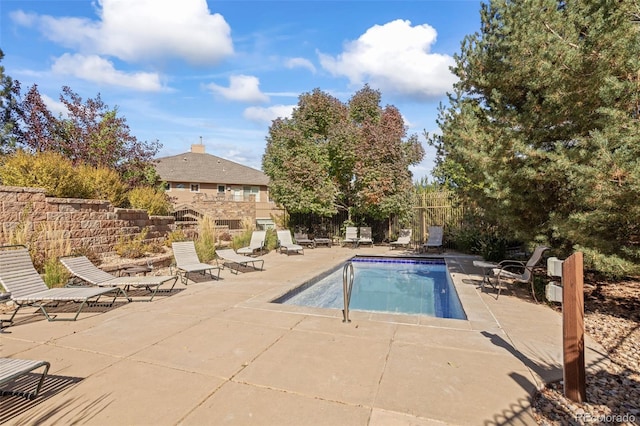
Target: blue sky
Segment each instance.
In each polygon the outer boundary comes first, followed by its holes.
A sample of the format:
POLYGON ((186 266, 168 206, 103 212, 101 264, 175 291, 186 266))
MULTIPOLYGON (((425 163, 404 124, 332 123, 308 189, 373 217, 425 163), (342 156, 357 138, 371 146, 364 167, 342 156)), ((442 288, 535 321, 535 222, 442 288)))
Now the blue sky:
POLYGON ((382 92, 382 105, 394 104, 404 116, 409 134, 417 133, 427 152, 424 161, 412 169, 415 179, 430 175, 435 153, 426 143, 422 132, 439 132, 436 123, 438 104, 445 101, 455 79, 448 70, 464 36, 478 31, 480 1, 332 1, 94 0, 1 0, 0 5, 0 47, 4 52, 5 73, 21 83, 24 91, 35 83, 52 112, 63 113, 59 98, 63 86, 68 86, 85 100, 100 95, 103 101, 126 119, 132 135, 143 141, 159 140, 162 146, 159 157, 188 152, 192 143, 205 143, 206 152, 259 169, 271 120, 279 116, 289 116, 300 95, 318 88, 345 102, 366 83, 382 92))

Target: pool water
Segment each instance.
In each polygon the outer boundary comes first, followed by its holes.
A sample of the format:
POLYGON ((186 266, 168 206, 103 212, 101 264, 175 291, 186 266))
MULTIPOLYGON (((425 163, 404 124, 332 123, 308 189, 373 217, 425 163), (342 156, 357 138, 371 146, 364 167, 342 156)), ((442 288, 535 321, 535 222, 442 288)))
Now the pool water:
MULTIPOLYGON (((354 269, 354 280, 350 306, 351 310, 369 311, 425 315, 442 318, 467 319, 443 259, 426 259, 387 257, 357 257, 351 259, 354 269)), ((296 288, 274 301, 278 303, 336 309, 343 309, 343 264, 334 269, 296 288)))

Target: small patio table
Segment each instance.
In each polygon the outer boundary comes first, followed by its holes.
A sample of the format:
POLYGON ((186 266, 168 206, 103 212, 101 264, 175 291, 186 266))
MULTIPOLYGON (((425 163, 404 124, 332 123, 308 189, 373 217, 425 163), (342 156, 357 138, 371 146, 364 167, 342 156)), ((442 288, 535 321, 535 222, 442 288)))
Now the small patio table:
POLYGON ((475 267, 483 268, 483 278, 481 284, 481 292, 484 288, 485 282, 493 287, 496 287, 491 282, 489 278, 492 270, 499 267, 498 263, 476 260, 472 262, 475 267))

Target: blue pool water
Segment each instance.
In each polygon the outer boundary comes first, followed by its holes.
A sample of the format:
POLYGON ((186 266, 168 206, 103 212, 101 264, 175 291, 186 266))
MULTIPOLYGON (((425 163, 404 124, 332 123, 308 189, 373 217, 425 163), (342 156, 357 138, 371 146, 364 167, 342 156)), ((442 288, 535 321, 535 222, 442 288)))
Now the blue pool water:
MULTIPOLYGON (((467 319, 448 272, 445 262, 441 259, 424 259, 388 257, 356 257, 351 260, 354 268, 354 281, 350 306, 351 310, 370 311, 425 315, 442 318, 467 319)), ((339 267, 291 291, 274 301, 278 303, 338 309, 343 309, 343 281, 342 277, 344 264, 339 267)))

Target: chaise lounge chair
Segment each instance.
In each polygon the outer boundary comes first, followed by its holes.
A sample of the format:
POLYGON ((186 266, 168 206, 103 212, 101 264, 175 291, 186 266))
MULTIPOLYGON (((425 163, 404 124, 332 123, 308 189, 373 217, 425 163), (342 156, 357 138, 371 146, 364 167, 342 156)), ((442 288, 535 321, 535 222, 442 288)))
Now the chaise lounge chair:
POLYGON ((401 229, 400 234, 397 240, 390 243, 392 249, 398 248, 399 247, 403 247, 408 248, 409 244, 411 243, 412 229, 401 229))
MULTIPOLYGON (((533 278, 533 269, 540 261, 545 251, 549 249, 549 247, 543 246, 537 246, 529 259, 526 263, 521 261, 508 259, 499 262, 497 267, 492 270, 493 275, 496 281, 495 285, 498 289, 496 300, 499 296, 502 288, 502 283, 505 279, 521 283, 531 283, 531 291, 535 301, 537 302, 537 297, 536 299, 533 278)), ((482 281, 481 288, 481 292, 484 288, 485 280, 482 281)))
POLYGON ((277 233, 279 249, 280 253, 284 252, 288 255, 293 252, 304 254, 304 247, 298 244, 294 244, 292 240, 290 230, 278 230, 277 233))
POLYGON ((151 292, 151 296, 144 301, 152 301, 160 286, 166 282, 173 280, 172 287, 166 291, 170 292, 173 289, 178 279, 178 275, 170 276, 116 277, 98 268, 85 256, 78 256, 74 257, 64 257, 59 260, 72 275, 83 282, 94 286, 103 287, 121 287, 125 293, 129 291, 131 287, 138 288, 144 288, 151 292))
POLYGON ((443 243, 443 237, 444 231, 442 226, 428 226, 428 237, 427 242, 422 245, 422 251, 427 252, 432 248, 437 249, 441 254, 444 250, 443 243))
POLYGON ((312 239, 308 239, 308 234, 297 232, 295 234, 294 232, 294 237, 295 243, 301 245, 306 246, 310 248, 315 248, 315 241, 312 239))
POLYGON ((215 280, 219 280, 219 278, 221 267, 218 265, 212 265, 200 262, 199 258, 196 251, 195 246, 193 241, 186 241, 182 242, 176 242, 172 243, 174 258, 176 262, 176 266, 179 272, 183 284, 187 285, 190 273, 200 273, 204 275, 208 272, 212 279, 214 278, 212 270, 218 270, 215 280))
POLYGON ((26 375, 39 368, 44 367, 43 371, 36 387, 35 391, 27 391, 19 389, 0 389, 0 396, 8 396, 10 395, 23 397, 29 400, 34 400, 40 391, 51 364, 46 361, 41 361, 6 358, 0 358, 0 386, 26 375))
POLYGON ((347 227, 345 231, 345 237, 342 241, 342 245, 348 244, 352 244, 354 248, 357 247, 359 241, 357 231, 358 233, 358 228, 356 227, 347 227))
POLYGON ((359 227, 359 232, 358 245, 367 244, 371 244, 369 245, 373 246, 373 243, 371 227, 359 227))
POLYGON ((18 311, 25 306, 32 306, 40 309, 48 321, 72 321, 76 320, 84 306, 91 302, 97 302, 100 297, 109 293, 113 294, 113 299, 110 304, 114 303, 119 294, 127 297, 123 290, 117 287, 101 288, 53 288, 49 289, 34 267, 29 252, 25 246, 1 246, 0 251, 0 282, 7 291, 11 293, 10 297, 17 306, 7 323, 11 324, 18 311), (73 318, 57 318, 57 315, 51 316, 47 311, 47 306, 51 304, 57 305, 62 302, 72 302, 80 304, 73 318))
POLYGON ((236 274, 238 273, 241 267, 248 267, 250 263, 252 267, 257 270, 262 270, 263 268, 264 260, 259 257, 251 257, 238 254, 231 249, 220 249, 216 251, 216 255, 220 258, 227 262, 227 264, 233 273, 234 269, 236 274), (255 266, 255 262, 261 262, 260 269, 255 266))
POLYGON ((249 245, 250 246, 239 248, 237 251, 238 254, 247 255, 254 255, 258 250, 262 254, 264 247, 265 240, 266 236, 266 231, 253 231, 249 245))

